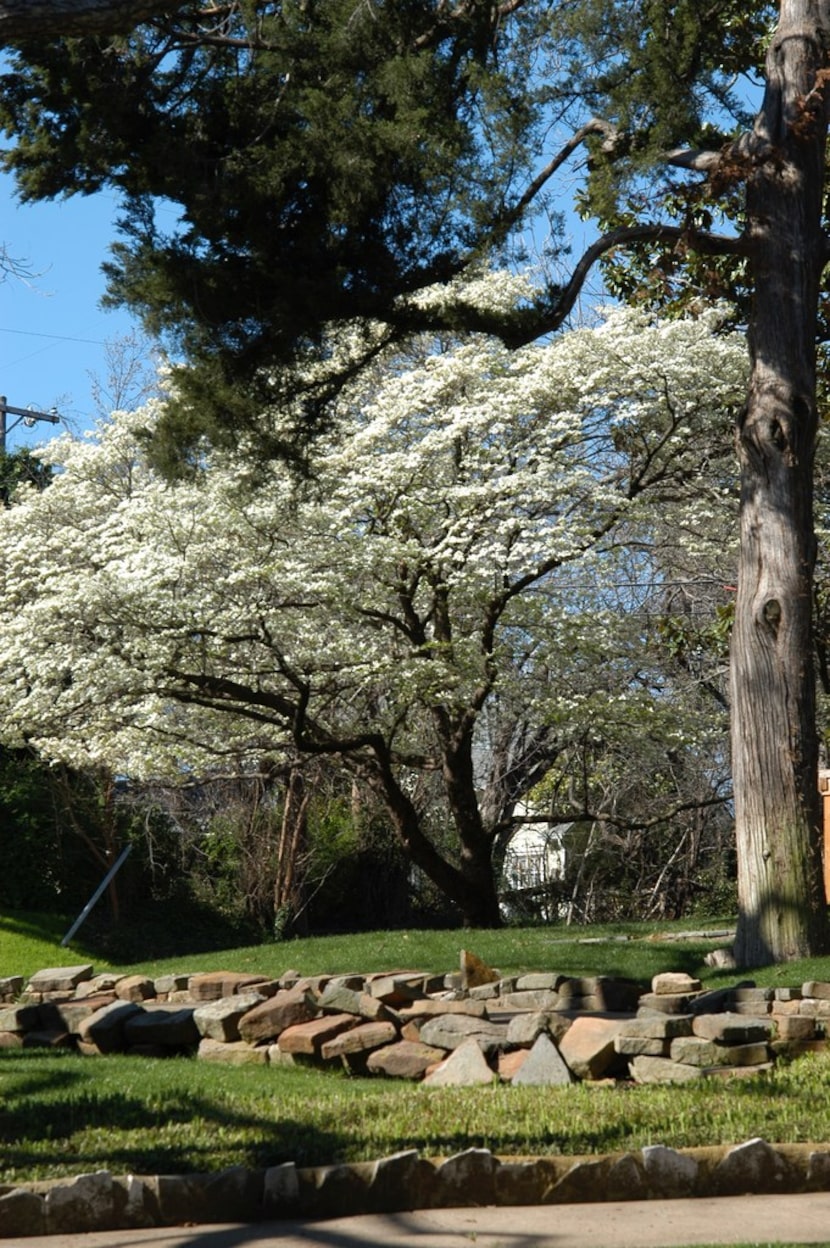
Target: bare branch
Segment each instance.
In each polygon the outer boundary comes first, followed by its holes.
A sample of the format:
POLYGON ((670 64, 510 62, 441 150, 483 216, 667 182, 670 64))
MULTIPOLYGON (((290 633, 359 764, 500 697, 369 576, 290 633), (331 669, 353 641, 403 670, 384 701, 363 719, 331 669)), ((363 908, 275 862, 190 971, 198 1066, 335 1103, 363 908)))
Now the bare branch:
MULTIPOLYGON (((585 251, 576 265, 569 281, 564 287, 553 292, 548 307, 529 317, 526 324, 518 326, 514 331, 501 332, 504 341, 511 347, 523 345, 560 328, 572 310, 593 267, 603 256, 616 249, 639 243, 663 243, 686 244, 691 248, 711 255, 746 255, 750 249, 750 243, 743 237, 733 237, 660 224, 645 224, 616 228, 601 236, 585 251)), ((489 332, 500 333, 494 325, 489 332)))
POLYGON ((644 820, 616 816, 591 810, 586 807, 523 816, 513 815, 509 822, 509 826, 517 827, 546 824, 552 827, 571 824, 575 822, 586 823, 593 823, 626 831, 647 832, 671 821, 683 813, 717 807, 724 807, 731 799, 726 796, 677 803, 658 814, 644 820))
POLYGON ((612 124, 599 118, 592 118, 575 132, 560 150, 529 185, 524 193, 510 211, 507 219, 512 221, 518 218, 550 179, 573 153, 589 136, 600 133, 604 136, 603 150, 613 150, 619 132, 612 124))

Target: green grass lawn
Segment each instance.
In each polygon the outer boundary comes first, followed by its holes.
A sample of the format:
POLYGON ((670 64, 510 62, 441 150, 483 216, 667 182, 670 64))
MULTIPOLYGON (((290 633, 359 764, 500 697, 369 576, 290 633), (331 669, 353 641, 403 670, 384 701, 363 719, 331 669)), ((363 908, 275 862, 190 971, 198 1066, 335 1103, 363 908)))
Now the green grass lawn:
MULTIPOLYGON (((605 974, 631 978, 647 984, 658 971, 685 971, 712 985, 733 982, 750 974, 706 968, 703 957, 714 947, 727 943, 722 939, 676 939, 684 933, 728 930, 735 921, 729 918, 696 923, 632 923, 590 928, 556 926, 486 930, 399 930, 316 937, 197 953, 187 951, 187 932, 182 932, 182 952, 174 957, 115 964, 83 939, 83 927, 68 949, 59 944, 71 921, 16 911, 0 913, 0 976, 18 974, 26 977, 44 967, 91 962, 96 970, 143 971, 154 976, 170 971, 193 972, 216 969, 251 972, 276 977, 291 968, 307 975, 409 969, 442 972, 458 969, 460 949, 469 949, 506 975, 530 970, 551 970, 573 975, 605 974)), ((808 979, 830 979, 830 957, 752 970, 752 981, 765 985, 798 985, 808 979)))
POLYGON ((567 1088, 526 1088, 501 1085, 484 1088, 432 1089, 399 1081, 360 1078, 307 1068, 231 1067, 181 1058, 162 1060, 117 1056, 95 1059, 35 1049, 0 1051, 0 1182, 14 1182, 107 1168, 116 1172, 165 1173, 214 1170, 233 1165, 262 1166, 288 1161, 303 1165, 370 1159, 414 1147, 427 1156, 446 1156, 470 1147, 486 1147, 499 1155, 585 1154, 637 1149, 656 1142, 673 1147, 734 1143, 760 1135, 772 1143, 830 1141, 830 1056, 816 1054, 747 1081, 706 1080, 695 1084, 651 1086, 577 1084, 567 1088))
MULTIPOLYGON (((637 1087, 581 1084, 564 1089, 499 1086, 477 1089, 431 1089, 396 1081, 350 1077, 338 1070, 219 1066, 190 1059, 83 1058, 66 1051, 0 1049, 0 1182, 14 1182, 108 1168, 116 1172, 184 1172, 236 1165, 317 1164, 372 1158, 415 1146, 425 1155, 446 1155, 477 1145, 502 1155, 606 1153, 660 1143, 675 1147, 739 1142, 759 1135, 773 1143, 830 1141, 830 1055, 812 1055, 747 1081, 708 1081, 687 1085, 637 1087)), ((120 968, 126 970, 250 970, 274 976, 292 968, 305 973, 415 968, 432 972, 456 968, 461 947, 467 947, 506 973, 543 968, 567 973, 624 975, 646 983, 657 970, 686 970, 714 984, 743 978, 702 966, 713 941, 657 939, 673 929, 668 925, 628 925, 623 929, 508 928, 502 931, 380 932, 233 949, 120 968)), ((100 970, 108 964, 79 943, 67 951, 58 944, 65 926, 18 914, 0 916, 0 974, 30 974, 41 967, 90 961, 100 970)), ((755 982, 797 985, 807 978, 830 979, 830 958, 758 971, 755 982)))

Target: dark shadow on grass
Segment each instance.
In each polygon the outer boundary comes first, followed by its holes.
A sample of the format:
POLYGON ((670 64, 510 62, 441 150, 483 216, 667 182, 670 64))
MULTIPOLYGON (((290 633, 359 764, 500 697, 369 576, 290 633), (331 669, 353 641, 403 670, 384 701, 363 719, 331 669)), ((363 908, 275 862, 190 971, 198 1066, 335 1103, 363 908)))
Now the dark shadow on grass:
POLYGON ((58 915, 37 912, 8 910, 0 914, 0 928, 34 937, 48 940, 61 935, 65 929, 66 919, 58 915))
POLYGON ((3 1172, 79 1173, 100 1168, 118 1172, 181 1174, 216 1169, 216 1136, 233 1135, 227 1163, 255 1169, 294 1160, 298 1165, 318 1163, 321 1157, 335 1162, 346 1154, 346 1138, 286 1117, 270 1118, 266 1109, 260 1114, 245 1113, 184 1090, 161 1094, 153 1106, 126 1091, 103 1092, 92 1087, 77 1063, 104 1059, 79 1059, 67 1050, 68 1062, 51 1050, 0 1050, 0 1153, 3 1172), (201 1123, 203 1144, 195 1143, 192 1131, 179 1146, 169 1128, 195 1122, 201 1123), (81 1153, 75 1141, 87 1131, 104 1131, 100 1148, 86 1145, 81 1153), (119 1145, 118 1133, 124 1131, 135 1137, 119 1145), (164 1128, 166 1134, 156 1143, 152 1136, 164 1128))
MULTIPOLYGON (((608 957, 602 959, 602 970, 587 974, 601 974, 610 978, 633 978, 645 988, 649 988, 653 976, 665 972, 685 973, 693 977, 698 977, 704 965, 704 959, 713 947, 713 943, 688 943, 668 941, 649 941, 645 940, 636 944, 636 973, 632 974, 633 949, 625 962, 614 960, 613 946, 608 946, 608 957)), ((727 973, 734 979, 736 973, 734 968, 727 973)), ((710 971, 707 975, 707 981, 712 977, 710 971)), ((597 961, 595 952, 591 961, 597 961)))

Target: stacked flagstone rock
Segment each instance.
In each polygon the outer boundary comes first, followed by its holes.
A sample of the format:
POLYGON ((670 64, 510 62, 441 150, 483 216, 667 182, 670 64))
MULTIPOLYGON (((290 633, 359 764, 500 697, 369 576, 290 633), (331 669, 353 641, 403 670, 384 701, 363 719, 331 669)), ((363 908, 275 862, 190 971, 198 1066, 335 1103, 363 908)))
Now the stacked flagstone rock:
POLYGON ((748 983, 716 990, 703 990, 700 981, 685 975, 664 974, 654 977, 651 992, 641 996, 636 1017, 624 1021, 615 1040, 616 1051, 628 1059, 631 1076, 639 1082, 676 1082, 708 1075, 752 1074, 770 1068, 778 1054, 795 1055, 826 1046, 824 1021, 830 1016, 830 985, 812 981, 798 988, 759 988, 748 983))
POLYGON ((825 1045, 824 1031, 830 1012, 830 984, 810 983, 799 989, 760 989, 747 984, 711 991, 687 975, 656 975, 648 993, 631 981, 606 977, 577 977, 541 972, 507 978, 463 952, 460 972, 436 976, 417 971, 306 977, 290 970, 278 979, 224 971, 162 977, 95 975, 90 965, 42 970, 25 987, 19 976, 0 980, 0 1047, 67 1046, 89 1056, 123 1052, 139 1055, 194 1054, 201 1060, 249 1064, 336 1063, 356 1073, 423 1081, 428 1086, 484 1084, 500 1080, 522 1085, 547 1085, 608 1078, 669 1082, 718 1074, 747 1075, 769 1069, 778 1054, 800 1052, 825 1045))

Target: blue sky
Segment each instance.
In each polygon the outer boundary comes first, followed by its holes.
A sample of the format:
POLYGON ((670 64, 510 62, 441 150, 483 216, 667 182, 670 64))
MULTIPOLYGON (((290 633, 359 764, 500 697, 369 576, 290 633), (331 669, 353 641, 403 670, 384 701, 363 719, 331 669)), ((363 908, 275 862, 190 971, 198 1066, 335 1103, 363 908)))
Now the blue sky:
MULTIPOLYGON (((13 179, 0 175, 0 240, 12 257, 25 262, 34 275, 27 283, 11 277, 0 283, 0 393, 15 407, 57 408, 69 428, 76 433, 93 425, 96 415, 90 374, 106 379, 105 345, 129 333, 137 324, 125 311, 104 311, 99 304, 105 288, 100 268, 116 235, 114 220, 117 210, 116 197, 105 194, 50 203, 19 205, 14 195, 13 179)), ((9 437, 9 446, 34 445, 55 433, 51 425, 40 424, 29 430, 19 425, 9 437)))

